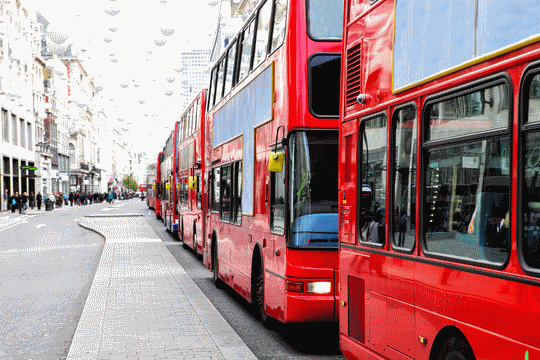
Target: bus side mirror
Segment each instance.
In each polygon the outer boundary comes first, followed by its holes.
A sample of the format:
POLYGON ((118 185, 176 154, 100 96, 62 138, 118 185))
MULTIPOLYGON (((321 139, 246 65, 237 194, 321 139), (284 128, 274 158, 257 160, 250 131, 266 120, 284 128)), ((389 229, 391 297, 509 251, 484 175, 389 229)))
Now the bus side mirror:
POLYGON ((197 189, 198 185, 197 187, 197 177, 193 176, 189 176, 188 179, 188 189, 190 190, 197 189))
POLYGON ((274 173, 278 173, 282 172, 283 166, 284 153, 282 152, 271 152, 269 158, 269 163, 268 167, 269 171, 274 173))

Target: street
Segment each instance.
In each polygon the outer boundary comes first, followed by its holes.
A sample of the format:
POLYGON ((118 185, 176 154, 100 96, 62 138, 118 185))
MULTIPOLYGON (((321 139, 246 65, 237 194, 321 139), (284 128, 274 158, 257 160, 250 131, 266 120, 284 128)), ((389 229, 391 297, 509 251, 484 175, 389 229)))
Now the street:
MULTIPOLYGON (((104 243, 103 236, 79 226, 78 222, 86 215, 141 214, 179 264, 257 358, 262 359, 334 359, 343 358, 338 347, 338 324, 283 325, 277 322, 266 328, 250 313, 250 304, 229 288, 220 291, 213 284, 211 274, 196 258, 195 254, 183 248, 182 243, 173 239, 165 230, 163 225, 139 198, 110 204, 106 203, 57 209, 51 211, 25 215, 3 213, 0 217, 0 255, 3 259, 0 280, 0 335, 3 340, 0 344, 0 359, 66 359, 100 259, 104 243)), ((114 217, 110 225, 114 230, 114 217)))
POLYGON ((65 358, 67 353, 87 296, 104 243, 102 236, 78 226, 77 220, 87 213, 94 211, 104 205, 90 205, 86 207, 57 210, 50 212, 41 211, 38 215, 22 215, 4 212, 0 218, 0 316, 0 359, 52 359, 65 358))

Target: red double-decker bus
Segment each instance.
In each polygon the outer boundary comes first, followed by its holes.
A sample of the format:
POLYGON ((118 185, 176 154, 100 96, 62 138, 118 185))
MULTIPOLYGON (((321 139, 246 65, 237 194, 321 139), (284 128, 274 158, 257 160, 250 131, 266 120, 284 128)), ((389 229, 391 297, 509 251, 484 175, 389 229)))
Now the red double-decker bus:
POLYGON ((282 322, 332 322, 337 320, 338 224, 338 125, 342 21, 343 2, 267 0, 260 3, 212 69, 207 101, 208 107, 206 126, 206 164, 208 179, 208 221, 203 253, 204 264, 213 270, 215 282, 224 281, 255 306, 256 312, 264 322, 270 316, 282 322))
POLYGON ((162 172, 163 174, 162 167, 163 152, 159 152, 157 160, 156 173, 156 177, 154 193, 154 207, 157 219, 162 219, 162 210, 161 203, 163 191, 162 172))
POLYGON ((146 183, 139 185, 139 190, 140 192, 147 191, 147 187, 146 183))
POLYGON ((528 3, 526 10, 521 3, 506 1, 433 2, 429 1, 347 0, 345 4, 340 134, 339 178, 340 232, 339 306, 340 348, 348 359, 540 359, 540 147, 540 27, 537 20, 540 4, 528 3))
POLYGON ((167 140, 163 149, 163 155, 161 165, 162 196, 161 197, 162 217, 166 228, 174 237, 178 237, 178 209, 176 205, 177 191, 176 162, 177 164, 177 148, 178 132, 180 128, 180 122, 178 121, 174 124, 174 128, 167 140))
POLYGON ((197 252, 198 257, 202 257, 204 226, 205 217, 203 211, 207 202, 203 195, 204 191, 204 129, 206 98, 206 92, 204 88, 192 102, 181 117, 177 148, 178 157, 177 166, 178 198, 177 203, 179 214, 179 236, 183 241, 185 246, 192 248, 197 252))
POLYGON ((146 202, 148 207, 155 210, 155 185, 156 179, 157 163, 153 163, 155 164, 149 164, 147 167, 147 178, 146 182, 147 186, 147 195, 146 202))

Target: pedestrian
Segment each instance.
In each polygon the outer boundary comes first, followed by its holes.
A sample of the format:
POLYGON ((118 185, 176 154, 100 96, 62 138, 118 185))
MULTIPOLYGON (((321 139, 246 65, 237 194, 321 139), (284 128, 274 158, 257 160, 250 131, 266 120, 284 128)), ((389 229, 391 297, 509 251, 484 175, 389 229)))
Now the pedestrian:
POLYGON ((13 214, 14 213, 18 206, 18 192, 14 192, 16 193, 12 195, 10 199, 11 206, 11 210, 13 214))
POLYGON ((25 192, 22 193, 20 201, 19 212, 20 214, 24 214, 26 209, 27 209, 28 197, 27 193, 25 192))
POLYGON ((43 198, 41 193, 39 191, 38 194, 36 196, 37 207, 39 211, 41 208, 42 200, 43 198))
POLYGON ((4 191, 3 196, 3 210, 8 210, 8 202, 9 198, 8 191, 7 187, 4 191))
POLYGON ((67 207, 68 204, 68 195, 66 194, 63 195, 64 199, 64 202, 67 207))
POLYGON ((33 209, 35 205, 35 195, 33 191, 31 191, 29 197, 29 202, 31 209, 33 209))
POLYGON ((73 205, 74 198, 74 194, 72 190, 69 195, 69 199, 68 197, 70 204, 71 208, 73 205))

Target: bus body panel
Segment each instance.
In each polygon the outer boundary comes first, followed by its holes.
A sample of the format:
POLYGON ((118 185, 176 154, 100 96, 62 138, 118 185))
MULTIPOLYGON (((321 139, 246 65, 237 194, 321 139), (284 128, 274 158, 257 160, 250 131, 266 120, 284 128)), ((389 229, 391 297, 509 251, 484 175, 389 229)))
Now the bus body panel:
MULTIPOLYGON (((531 359, 540 352, 540 336, 537 329, 540 324, 540 278, 525 273, 517 253, 519 243, 524 240, 518 228, 522 217, 519 197, 527 196, 520 188, 523 182, 520 166, 521 117, 522 111, 521 92, 530 90, 519 87, 528 64, 540 61, 540 45, 536 39, 522 46, 511 48, 498 55, 485 58, 460 69, 454 70, 392 95, 392 68, 394 25, 394 1, 379 1, 373 5, 360 1, 346 1, 344 31, 340 137, 340 200, 340 224, 339 278, 340 294, 340 347, 347 359, 430 359, 445 340, 457 334, 469 343, 476 359, 531 359), (480 79, 502 79, 509 82, 511 111, 508 134, 511 144, 511 182, 509 211, 510 215, 511 244, 507 261, 501 266, 483 266, 465 261, 451 261, 426 252, 426 243, 420 230, 428 232, 423 214, 428 205, 419 200, 427 198, 423 187, 417 185, 415 216, 418 220, 414 247, 408 252, 394 250, 389 244, 392 240, 392 211, 386 211, 385 244, 382 248, 358 245, 361 236, 359 227, 362 192, 359 178, 362 167, 359 139, 364 119, 376 114, 385 114, 388 122, 388 140, 392 139, 392 123, 394 114, 404 106, 413 105, 416 109, 418 128, 416 182, 421 185, 426 181, 427 166, 422 158, 428 154, 424 144, 428 125, 422 125, 426 100, 435 95, 444 94, 450 90, 478 86, 480 79), (361 43, 361 94, 368 94, 366 105, 347 102, 347 54, 354 52, 361 43)), ((385 182, 387 196, 385 209, 391 209, 392 184, 389 177, 385 182)), ((392 143, 390 140, 385 150, 388 169, 392 167, 392 143)))
POLYGON ((178 230, 178 215, 177 210, 175 207, 176 202, 177 186, 175 166, 177 162, 176 158, 177 154, 176 147, 179 122, 176 121, 173 130, 167 140, 163 150, 162 163, 162 178, 163 190, 161 199, 162 217, 166 229, 176 237, 178 230))
MULTIPOLYGON (((247 180, 244 172, 243 188, 249 187, 252 194, 252 209, 243 209, 240 223, 222 219, 223 215, 216 211, 208 212, 206 244, 203 254, 203 262, 207 268, 212 269, 212 240, 217 243, 219 277, 249 301, 253 301, 254 266, 262 261, 264 280, 264 309, 267 314, 283 322, 324 321, 336 321, 336 283, 335 278, 338 262, 338 255, 336 250, 292 250, 288 248, 285 235, 270 230, 271 203, 269 199, 272 191, 271 174, 268 170, 268 159, 276 141, 276 133, 279 126, 284 126, 285 132, 279 132, 279 140, 296 130, 323 129, 338 129, 338 118, 317 118, 310 112, 307 93, 309 86, 307 66, 310 56, 318 54, 334 54, 339 57, 341 49, 341 41, 328 42, 314 41, 307 36, 306 15, 307 10, 305 1, 289 1, 287 16, 286 34, 284 42, 241 82, 236 85, 221 101, 208 111, 205 130, 207 167, 206 176, 216 171, 234 169, 238 160, 242 160, 243 170, 250 166, 246 165, 253 153, 253 182, 247 180), (230 104, 240 98, 250 86, 264 82, 271 71, 271 117, 260 121, 241 135, 214 144, 214 122, 218 121, 220 109, 232 108, 230 104), (328 295, 319 295, 306 292, 307 281, 321 279, 331 284, 332 292, 328 295), (286 283, 291 280, 304 283, 303 293, 293 293, 285 291, 286 283), (309 264, 306 268, 300 265, 304 261, 309 264), (243 148, 247 146, 253 146, 253 150, 243 148)), ((212 195, 212 179, 208 179, 206 196, 209 200, 212 195)), ((257 99, 263 109, 266 105, 267 98, 257 99)))
POLYGON ((147 189, 147 196, 146 200, 147 206, 151 209, 155 210, 155 189, 154 189, 156 178, 157 167, 157 163, 152 163, 154 164, 149 164, 147 167, 147 177, 146 181, 147 189))
POLYGON ((178 162, 177 174, 179 186, 178 190, 181 194, 177 200, 177 204, 179 215, 179 236, 184 242, 188 246, 194 250, 198 254, 202 254, 203 248, 203 240, 206 232, 204 223, 205 221, 204 215, 206 211, 205 181, 206 161, 204 154, 204 145, 203 145, 205 133, 204 123, 206 114, 205 110, 206 104, 206 89, 202 89, 185 111, 181 118, 184 123, 179 132, 179 139, 176 147, 179 159, 178 162), (191 176, 198 176, 197 189, 188 189, 188 178, 191 176), (190 150, 193 152, 189 157, 182 154, 189 154, 190 150), (200 209, 198 205, 198 196, 200 196, 200 209), (192 129, 190 134, 188 129, 192 129))
POLYGON ((162 163, 163 151, 158 154, 157 168, 156 175, 156 181, 155 202, 154 207, 156 214, 156 218, 161 219, 162 219, 162 213, 163 215, 162 208, 161 199, 163 190, 162 188, 163 184, 162 179, 162 163))

